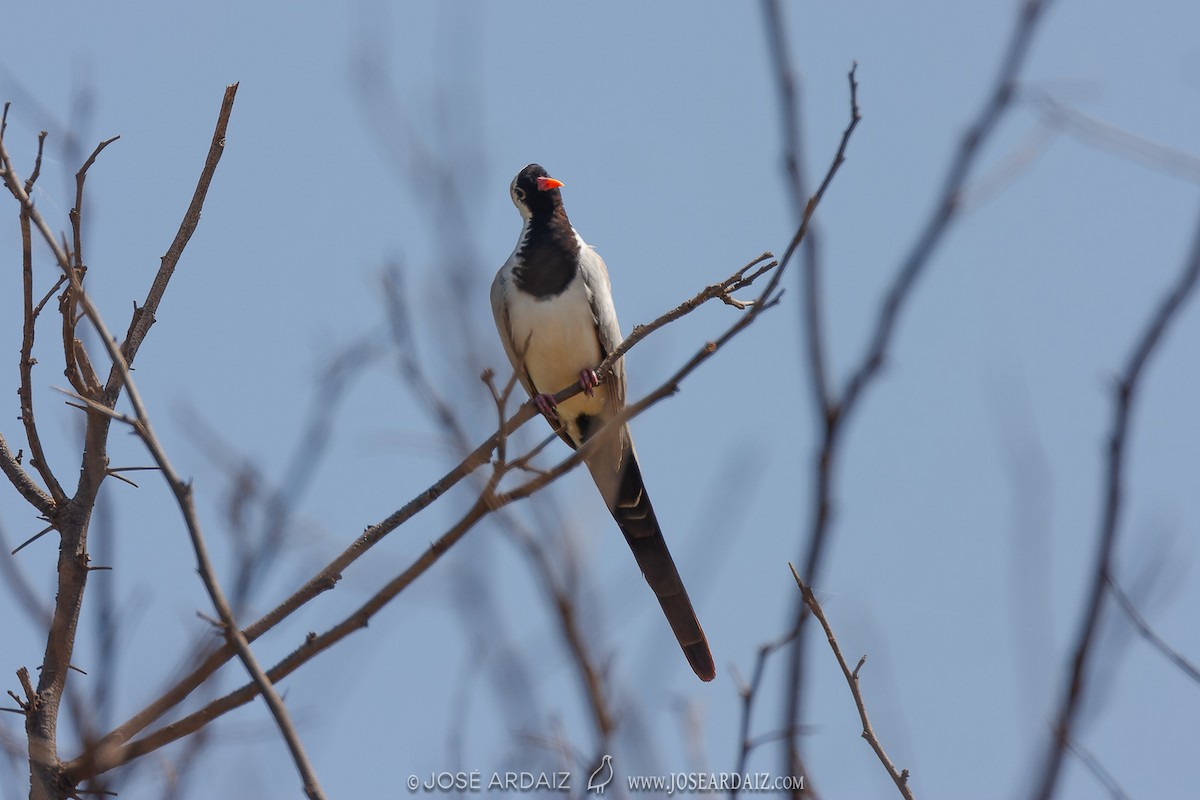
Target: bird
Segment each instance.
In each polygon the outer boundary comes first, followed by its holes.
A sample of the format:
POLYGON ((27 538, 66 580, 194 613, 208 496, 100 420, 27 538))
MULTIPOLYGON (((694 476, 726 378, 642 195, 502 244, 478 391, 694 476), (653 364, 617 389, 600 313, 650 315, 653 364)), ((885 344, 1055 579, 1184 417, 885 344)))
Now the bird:
POLYGON ((651 505, 628 426, 623 424, 601 432, 602 427, 626 405, 626 376, 624 359, 617 360, 602 381, 594 370, 622 341, 607 268, 599 254, 576 232, 565 212, 561 190, 564 185, 536 162, 521 169, 510 183, 510 195, 523 220, 517 245, 492 282, 490 298, 498 334, 520 382, 565 443, 576 450, 595 436, 601 437, 584 461, 606 504, 631 549, 644 578, 654 592, 689 664, 700 679, 708 682, 716 676, 712 654, 651 505), (552 395, 578 381, 583 391, 557 405, 552 395))
POLYGON ((612 780, 614 776, 614 770, 612 764, 612 757, 608 754, 604 754, 600 765, 593 771, 589 777, 586 791, 590 792, 594 791, 598 794, 603 795, 606 788, 612 780))

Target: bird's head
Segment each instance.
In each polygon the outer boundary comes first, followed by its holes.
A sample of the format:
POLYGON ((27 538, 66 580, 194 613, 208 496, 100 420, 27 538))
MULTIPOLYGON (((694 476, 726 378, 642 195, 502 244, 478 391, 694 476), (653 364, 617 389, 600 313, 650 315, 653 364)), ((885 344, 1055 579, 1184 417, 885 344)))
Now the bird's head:
POLYGON ((550 213, 562 206, 562 201, 560 189, 564 184, 560 181, 551 177, 543 167, 537 164, 529 164, 515 176, 510 186, 510 196, 523 218, 550 213))

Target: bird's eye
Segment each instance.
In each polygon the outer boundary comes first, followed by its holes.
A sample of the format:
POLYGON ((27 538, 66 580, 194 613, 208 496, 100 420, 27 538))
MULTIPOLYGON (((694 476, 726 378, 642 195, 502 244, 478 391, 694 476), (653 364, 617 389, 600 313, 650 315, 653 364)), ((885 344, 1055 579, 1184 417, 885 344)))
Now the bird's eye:
POLYGON ((523 201, 525 198, 525 192, 522 188, 518 187, 514 187, 513 193, 515 197, 519 200, 523 201))

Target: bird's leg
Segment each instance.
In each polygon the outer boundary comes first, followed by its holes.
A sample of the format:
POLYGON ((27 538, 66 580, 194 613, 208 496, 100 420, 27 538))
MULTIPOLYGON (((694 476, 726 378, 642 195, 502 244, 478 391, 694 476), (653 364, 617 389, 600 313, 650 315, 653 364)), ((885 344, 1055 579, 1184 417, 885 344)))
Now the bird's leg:
POLYGON ((556 423, 558 420, 556 409, 557 404, 552 394, 546 393, 539 393, 534 398, 535 404, 539 411, 551 421, 556 423))
POLYGON ((586 368, 580 372, 580 384, 585 394, 590 397, 594 396, 594 389, 600 384, 596 372, 591 368, 586 368))

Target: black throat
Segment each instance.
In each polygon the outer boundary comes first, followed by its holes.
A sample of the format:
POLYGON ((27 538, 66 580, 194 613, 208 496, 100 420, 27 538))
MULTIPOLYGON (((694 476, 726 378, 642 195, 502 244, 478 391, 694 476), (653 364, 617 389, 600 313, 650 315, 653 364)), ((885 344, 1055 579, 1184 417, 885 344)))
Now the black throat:
POLYGON ((579 266, 579 244, 564 210, 560 206, 545 213, 534 213, 529 219, 527 232, 516 253, 516 265, 513 270, 513 277, 519 289, 539 299, 545 299, 559 295, 568 287, 577 274, 579 266))

